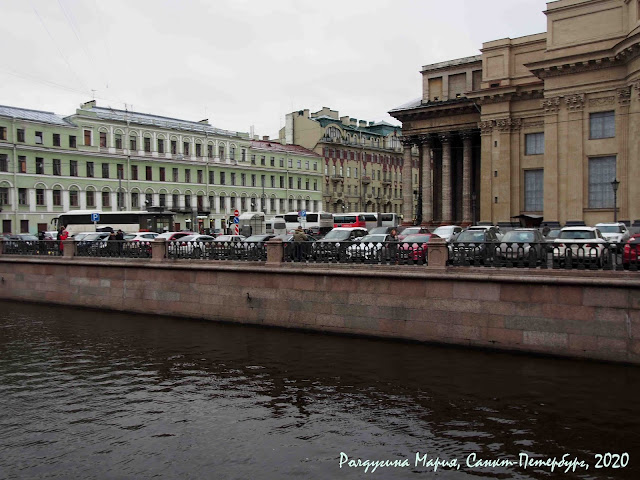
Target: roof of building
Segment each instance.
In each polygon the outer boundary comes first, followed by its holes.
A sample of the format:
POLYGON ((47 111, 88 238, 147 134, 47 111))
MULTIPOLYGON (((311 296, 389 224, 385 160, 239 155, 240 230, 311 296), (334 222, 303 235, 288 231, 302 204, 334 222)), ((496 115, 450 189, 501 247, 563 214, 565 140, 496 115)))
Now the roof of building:
POLYGON ((422 98, 421 97, 411 101, 394 108, 389 112, 404 110, 420 107, 422 104, 422 98))
POLYGON ((65 118, 54 113, 50 112, 14 107, 0 105, 0 116, 48 124, 64 126, 73 126, 72 124, 65 120, 65 118))
POLYGON ((251 148, 254 149, 266 150, 272 152, 287 153, 293 155, 305 155, 319 157, 321 156, 308 149, 298 145, 290 144, 284 145, 275 141, 263 140, 251 140, 251 148))
POLYGON ((185 130, 199 133, 249 138, 249 133, 230 131, 216 128, 207 123, 177 119, 144 113, 93 106, 82 111, 92 112, 97 118, 107 120, 117 121, 125 123, 127 122, 139 125, 146 125, 169 129, 185 130))
POLYGON ((453 67, 466 64, 475 63, 482 60, 482 55, 475 55, 477 56, 472 56, 455 59, 422 66, 422 71, 436 70, 443 68, 453 67))

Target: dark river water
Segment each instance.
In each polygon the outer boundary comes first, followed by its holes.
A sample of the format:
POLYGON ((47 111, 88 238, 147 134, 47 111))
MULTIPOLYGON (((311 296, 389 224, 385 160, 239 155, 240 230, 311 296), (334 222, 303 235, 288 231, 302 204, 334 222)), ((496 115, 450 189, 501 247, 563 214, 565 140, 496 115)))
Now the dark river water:
POLYGON ((640 368, 634 367, 326 335, 147 316, 0 302, 0 478, 123 479, 353 479, 357 478, 526 479, 640 479, 640 368), (569 466, 552 465, 564 457, 569 466))

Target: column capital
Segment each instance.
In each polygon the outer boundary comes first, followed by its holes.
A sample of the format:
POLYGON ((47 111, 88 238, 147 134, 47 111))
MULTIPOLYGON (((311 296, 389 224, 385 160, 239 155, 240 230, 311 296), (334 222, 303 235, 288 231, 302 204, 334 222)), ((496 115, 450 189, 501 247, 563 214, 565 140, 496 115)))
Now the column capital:
POLYGON ((451 139, 451 133, 449 132, 442 132, 437 134, 439 139, 441 143, 446 144, 450 143, 451 139))
MULTIPOLYGON (((617 93, 618 103, 622 106, 629 105, 631 100, 631 88, 630 86, 622 88, 618 89, 617 88, 617 93)), ((635 88, 639 88, 637 84, 635 88)))
POLYGON ((494 122, 499 131, 504 132, 509 132, 513 130, 519 130, 521 126, 522 121, 520 119, 509 117, 498 119, 494 122))
POLYGON ((470 141, 473 135, 474 131, 472 130, 463 130, 459 132, 459 134, 463 141, 470 141))
POLYGON ((403 136, 399 138, 405 148, 406 147, 408 146, 410 149, 416 142, 416 138, 412 136, 403 136))
POLYGON ((578 110, 582 110, 584 106, 585 100, 585 93, 580 93, 578 94, 574 94, 565 96, 564 100, 566 105, 568 109, 573 111, 578 110))
POLYGON ((639 97, 640 97, 640 80, 639 80, 634 83, 634 88, 639 97))
POLYGON ((427 134, 426 135, 422 135, 418 136, 419 146, 426 147, 432 147, 433 143, 433 139, 431 135, 427 134))
POLYGON ((559 109, 560 103, 560 97, 550 97, 552 98, 547 98, 542 101, 541 105, 545 112, 546 113, 557 113, 559 109))
POLYGON ((487 135, 492 133, 495 122, 492 120, 488 120, 486 121, 482 121, 478 123, 478 127, 479 127, 481 131, 481 135, 487 135))

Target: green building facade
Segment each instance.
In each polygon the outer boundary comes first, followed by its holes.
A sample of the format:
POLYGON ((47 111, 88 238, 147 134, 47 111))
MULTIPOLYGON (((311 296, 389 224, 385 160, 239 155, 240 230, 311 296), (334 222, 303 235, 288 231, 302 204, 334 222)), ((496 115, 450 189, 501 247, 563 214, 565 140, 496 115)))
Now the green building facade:
POLYGON ((100 107, 92 100, 84 104, 72 115, 64 117, 48 112, 0 106, 0 216, 3 233, 31 233, 51 229, 51 220, 66 211, 81 210, 109 211, 159 209, 175 212, 175 229, 224 228, 232 212, 262 211, 269 215, 301 210, 317 211, 322 205, 322 185, 321 156, 297 145, 282 145, 274 141, 252 139, 248 133, 226 131, 211 126, 207 120, 196 122, 100 107))

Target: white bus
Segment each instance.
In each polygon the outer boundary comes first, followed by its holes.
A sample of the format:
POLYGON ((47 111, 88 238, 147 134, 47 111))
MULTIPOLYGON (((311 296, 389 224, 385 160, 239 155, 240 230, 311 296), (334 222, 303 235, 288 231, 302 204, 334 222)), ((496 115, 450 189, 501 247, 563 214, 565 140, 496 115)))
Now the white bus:
POLYGON ((292 232, 300 225, 305 229, 309 229, 316 230, 323 233, 333 228, 334 224, 332 214, 328 212, 306 212, 306 217, 299 217, 299 212, 289 212, 282 215, 284 219, 287 232, 292 232))
POLYGON ((55 218, 51 222, 56 230, 63 228, 71 235, 81 232, 112 229, 114 231, 120 230, 131 233, 141 231, 148 231, 161 233, 164 231, 172 231, 174 224, 174 214, 170 212, 124 211, 73 210, 62 214, 55 218), (99 214, 99 219, 96 223, 92 219, 93 214, 99 214))

